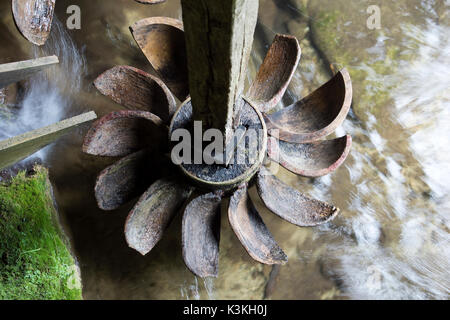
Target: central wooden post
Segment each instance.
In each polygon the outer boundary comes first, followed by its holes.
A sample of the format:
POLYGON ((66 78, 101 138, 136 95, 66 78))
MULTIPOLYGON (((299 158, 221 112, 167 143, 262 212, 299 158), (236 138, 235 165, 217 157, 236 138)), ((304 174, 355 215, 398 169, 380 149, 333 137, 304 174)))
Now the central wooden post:
POLYGON ((195 120, 203 121, 205 127, 220 129, 224 134, 227 143, 233 135, 233 118, 235 114, 235 104, 243 91, 248 62, 252 46, 258 13, 259 0, 182 0, 183 18, 185 32, 188 62, 189 84, 195 120))

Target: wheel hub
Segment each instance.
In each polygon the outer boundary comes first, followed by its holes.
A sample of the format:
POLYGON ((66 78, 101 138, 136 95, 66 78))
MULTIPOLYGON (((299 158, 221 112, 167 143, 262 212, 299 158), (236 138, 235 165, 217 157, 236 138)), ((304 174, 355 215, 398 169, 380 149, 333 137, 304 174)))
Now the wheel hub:
MULTIPOLYGON (((229 190, 239 186, 243 183, 249 181, 262 165, 265 157, 267 145, 267 130, 265 122, 261 113, 249 102, 243 98, 240 97, 242 105, 239 122, 236 128, 245 128, 245 136, 239 141, 235 142, 235 148, 232 149, 231 163, 227 165, 216 162, 212 164, 200 163, 193 163, 193 161, 181 163, 179 166, 184 174, 197 185, 210 190, 229 190)), ((191 132, 194 126, 193 111, 191 100, 189 98, 177 111, 172 120, 169 132, 170 136, 178 129, 185 129, 191 132)))

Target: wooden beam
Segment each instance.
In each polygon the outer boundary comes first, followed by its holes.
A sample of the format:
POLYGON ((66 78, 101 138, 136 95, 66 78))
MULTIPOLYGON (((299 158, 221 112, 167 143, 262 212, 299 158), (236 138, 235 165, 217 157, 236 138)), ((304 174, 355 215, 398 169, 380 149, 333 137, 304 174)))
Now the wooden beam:
POLYGON ((91 121, 97 118, 95 112, 90 112, 68 119, 62 121, 43 128, 28 132, 23 134, 0 142, 0 169, 2 169, 12 165, 24 159, 38 151, 78 126, 91 121))
POLYGON ((0 88, 3 88, 13 83, 18 82, 25 79, 35 73, 43 70, 51 66, 59 63, 59 60, 57 56, 49 56, 41 58, 23 61, 4 64, 0 64, 0 88))
POLYGON ((257 20, 259 0, 182 0, 183 18, 185 32, 188 62, 189 83, 195 119, 205 122, 204 127, 212 127, 221 130, 225 135, 227 142, 232 137, 233 127, 234 105, 242 93, 257 20))

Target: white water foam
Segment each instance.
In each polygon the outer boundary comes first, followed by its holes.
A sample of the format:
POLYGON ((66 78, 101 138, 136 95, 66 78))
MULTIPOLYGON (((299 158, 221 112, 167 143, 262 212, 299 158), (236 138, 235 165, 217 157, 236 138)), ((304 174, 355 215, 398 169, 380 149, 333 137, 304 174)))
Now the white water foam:
MULTIPOLYGON (((352 154, 354 164, 346 166, 357 191, 352 197, 348 210, 356 213, 354 217, 346 219, 345 224, 350 227, 355 241, 345 241, 330 247, 331 254, 340 264, 333 277, 340 282, 344 294, 354 299, 447 299, 450 295, 450 238, 449 234, 450 202, 450 147, 449 143, 450 131, 450 72, 450 42, 448 38, 450 28, 430 23, 428 30, 405 30, 405 34, 421 43, 417 59, 398 72, 400 84, 391 95, 395 100, 396 119, 407 131, 413 133, 407 141, 414 157, 418 160, 424 173, 422 178, 431 191, 430 199, 427 205, 416 204, 418 196, 411 196, 412 191, 404 174, 403 168, 399 162, 403 155, 399 154, 385 154, 386 172, 381 172, 367 156, 353 149, 352 154), (370 168, 378 172, 377 181, 364 181, 363 168, 370 168), (389 232, 389 239, 383 239, 383 229, 389 232), (386 201, 383 206, 376 202, 377 197, 386 201)), ((384 155, 386 142, 381 137, 369 119, 367 136, 376 151, 384 155)), ((347 120, 346 127, 352 124, 347 120)))
MULTIPOLYGON (((86 68, 84 56, 80 52, 63 25, 55 15, 53 22, 51 34, 46 44, 41 47, 34 46, 32 52, 32 58, 54 55, 58 56, 60 61, 59 65, 53 66, 48 69, 33 76, 27 80, 23 100, 19 102, 18 111, 11 119, 1 119, 2 115, 0 113, 0 140, 6 139, 17 135, 55 123, 61 120, 66 116, 66 112, 73 102, 73 96, 80 91, 83 77, 86 68)), ((31 157, 36 158, 40 158, 44 161, 48 148, 45 148, 31 157)))

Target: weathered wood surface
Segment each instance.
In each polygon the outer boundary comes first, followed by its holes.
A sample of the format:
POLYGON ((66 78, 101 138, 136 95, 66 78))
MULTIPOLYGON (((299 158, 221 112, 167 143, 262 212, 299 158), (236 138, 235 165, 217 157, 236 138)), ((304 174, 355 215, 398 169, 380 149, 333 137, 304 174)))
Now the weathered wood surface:
POLYGON ((286 255, 276 242, 249 197, 247 187, 243 186, 236 191, 231 198, 228 211, 228 216, 230 224, 236 235, 246 250, 252 258, 261 263, 270 265, 279 264, 284 264, 288 261, 286 255))
POLYGON ((158 78, 136 68, 128 66, 116 66, 102 73, 94 82, 95 87, 104 95, 110 98, 117 103, 131 110, 138 110, 149 111, 158 116, 167 124, 171 119, 176 110, 176 103, 174 98, 165 84, 158 78))
POLYGON ((133 36, 136 42, 158 75, 170 89, 175 96, 181 101, 185 101, 189 94, 186 51, 185 40, 183 29, 183 23, 176 19, 164 17, 151 17, 139 21, 133 24, 130 28, 133 36))
POLYGON ((17 27, 24 37, 32 43, 41 46, 46 42, 50 34, 53 19, 55 4, 55 0, 12 0, 12 10, 17 27))
POLYGON ((247 94, 247 96, 261 112, 267 112, 274 108, 281 100, 297 68, 301 55, 301 50, 297 39, 293 36, 277 34, 262 64, 254 81, 247 94))
POLYGON ((324 202, 310 198, 296 190, 285 184, 268 171, 265 167, 262 167, 258 174, 257 181, 257 190, 263 202, 267 208, 280 217, 291 223, 301 227, 310 227, 319 225, 330 221, 336 217, 339 212, 339 209, 324 202))
POLYGON ((99 208, 108 211, 117 209, 129 201, 145 192, 152 182, 168 173, 168 168, 167 160, 164 156, 153 153, 149 150, 142 150, 123 158, 105 169, 98 175, 95 187, 95 195, 99 208))
POLYGON ((186 40, 188 63, 190 93, 194 109, 194 118, 204 122, 204 127, 212 127, 220 130, 225 134, 226 142, 232 137, 234 106, 243 90, 249 57, 252 47, 254 33, 256 25, 259 4, 259 0, 231 0, 227 1, 207 0, 182 0, 183 18, 186 40))
POLYGON ((156 4, 165 2, 167 0, 135 0, 136 2, 144 4, 156 4))
POLYGON ((218 277, 219 251, 220 234, 221 216, 221 203, 222 197, 216 193, 210 193, 196 198, 185 208, 182 225, 182 247, 183 257, 187 267, 196 275, 202 278, 209 277, 218 277))
POLYGON ((294 143, 307 143, 316 141, 334 132, 343 122, 346 118, 350 109, 352 101, 352 85, 350 76, 347 70, 343 69, 336 74, 333 78, 321 87, 300 101, 275 113, 268 115, 264 114, 268 129, 270 134, 274 135, 281 140, 294 143))
POLYGON ((298 144, 275 140, 273 137, 269 138, 268 147, 268 154, 272 161, 276 161, 288 170, 298 175, 306 177, 321 177, 334 171, 344 163, 350 151, 352 143, 352 137, 348 135, 343 137, 331 140, 327 140, 304 144, 298 144))
POLYGON ((0 170, 14 164, 26 158, 49 144, 53 142, 73 129, 85 123, 92 121, 97 118, 95 112, 90 112, 68 119, 62 121, 43 128, 38 129, 0 142, 0 170))
POLYGON ((18 82, 25 79, 35 73, 43 70, 51 66, 59 63, 58 57, 54 56, 45 57, 29 60, 23 61, 4 64, 0 64, 0 88, 3 88, 13 83, 18 82))
POLYGON ((99 120, 95 122, 86 135, 83 144, 83 152, 87 153, 91 155, 117 157, 122 156, 126 156, 139 150, 149 148, 153 149, 167 145, 167 128, 161 119, 150 112, 123 110, 124 111, 113 112, 106 115, 99 120))
POLYGON ((128 245, 143 255, 145 255, 152 250, 162 237, 164 232, 168 227, 180 208, 190 195, 193 190, 185 184, 166 178, 156 182, 144 193, 127 218, 125 229, 125 234, 128 245))

